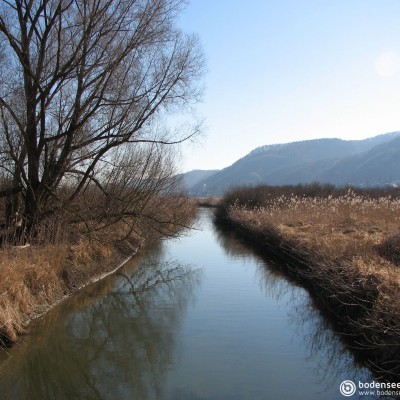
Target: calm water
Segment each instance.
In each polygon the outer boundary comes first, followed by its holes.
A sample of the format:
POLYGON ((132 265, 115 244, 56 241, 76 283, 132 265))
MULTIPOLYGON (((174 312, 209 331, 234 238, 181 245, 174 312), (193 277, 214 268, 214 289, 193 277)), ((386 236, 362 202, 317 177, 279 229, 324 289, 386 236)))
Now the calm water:
POLYGON ((372 381, 371 373, 354 364, 353 359, 312 306, 306 292, 288 281, 274 268, 265 264, 234 239, 214 230, 211 211, 200 210, 197 230, 178 240, 163 241, 148 249, 120 271, 64 302, 33 325, 33 333, 25 338, 23 343, 0 353, 0 399, 14 400, 111 399, 191 399, 195 400, 218 399, 224 400, 247 399, 344 399, 339 390, 339 383, 346 379, 372 381))

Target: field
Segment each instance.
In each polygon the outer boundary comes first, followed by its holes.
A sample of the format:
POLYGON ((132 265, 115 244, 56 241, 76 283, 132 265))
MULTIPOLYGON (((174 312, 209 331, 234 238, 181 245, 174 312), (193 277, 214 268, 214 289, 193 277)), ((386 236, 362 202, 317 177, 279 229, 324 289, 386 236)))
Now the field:
POLYGON ((237 189, 226 194, 218 211, 218 221, 229 226, 258 247, 266 258, 277 258, 283 261, 287 272, 310 289, 319 305, 332 316, 338 329, 378 375, 400 380, 400 370, 398 362, 400 354, 400 266, 400 198, 397 190, 357 190, 346 188, 338 189, 328 186, 311 185, 279 188, 260 187, 251 189, 237 189))

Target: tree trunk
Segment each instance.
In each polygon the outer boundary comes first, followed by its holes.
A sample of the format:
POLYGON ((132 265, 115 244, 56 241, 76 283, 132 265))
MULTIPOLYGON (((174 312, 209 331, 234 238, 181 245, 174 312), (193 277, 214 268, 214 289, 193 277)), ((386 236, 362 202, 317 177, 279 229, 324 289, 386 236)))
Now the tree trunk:
POLYGON ((39 232, 39 226, 41 218, 40 212, 40 208, 38 203, 36 193, 31 190, 28 190, 25 200, 25 207, 22 224, 23 229, 23 233, 28 240, 36 238, 39 232))

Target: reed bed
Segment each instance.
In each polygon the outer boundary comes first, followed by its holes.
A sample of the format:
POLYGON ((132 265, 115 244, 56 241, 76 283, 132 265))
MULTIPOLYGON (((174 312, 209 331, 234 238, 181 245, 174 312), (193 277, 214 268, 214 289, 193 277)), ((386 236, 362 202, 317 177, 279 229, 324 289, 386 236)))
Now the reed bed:
POLYGON ((357 191, 347 188, 315 191, 310 196, 310 187, 297 187, 290 193, 287 188, 269 190, 265 188, 242 189, 228 193, 217 213, 217 221, 228 225, 260 249, 265 257, 279 258, 286 271, 309 288, 317 303, 332 316, 336 327, 371 368, 381 377, 400 380, 400 366, 398 362, 400 355, 400 269, 397 264, 400 258, 400 198, 397 191, 357 191))

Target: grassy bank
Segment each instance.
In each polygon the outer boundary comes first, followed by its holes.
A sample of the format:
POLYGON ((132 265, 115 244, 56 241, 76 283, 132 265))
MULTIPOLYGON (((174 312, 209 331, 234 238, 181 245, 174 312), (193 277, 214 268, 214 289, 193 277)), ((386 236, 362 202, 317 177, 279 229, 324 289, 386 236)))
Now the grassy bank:
POLYGON ((331 316, 335 329, 342 333, 347 343, 354 347, 358 355, 379 375, 387 379, 400 380, 400 366, 398 362, 400 355, 400 270, 398 266, 400 247, 400 199, 397 191, 360 190, 356 192, 348 189, 315 186, 275 188, 263 187, 249 189, 238 189, 226 194, 217 213, 217 222, 233 229, 255 246, 267 259, 276 258, 285 271, 308 288, 318 305, 331 316))
POLYGON ((0 248, 0 345, 7 345, 17 341, 19 336, 27 332, 30 320, 42 314, 65 297, 75 292, 84 286, 112 272, 124 261, 135 253, 140 246, 162 236, 176 235, 180 228, 188 224, 195 213, 195 206, 186 198, 160 198, 147 208, 134 224, 135 229, 121 221, 97 232, 93 230, 88 236, 87 227, 76 223, 56 228, 61 231, 57 236, 57 240, 44 240, 32 242, 28 245, 18 246, 6 244, 0 248))

